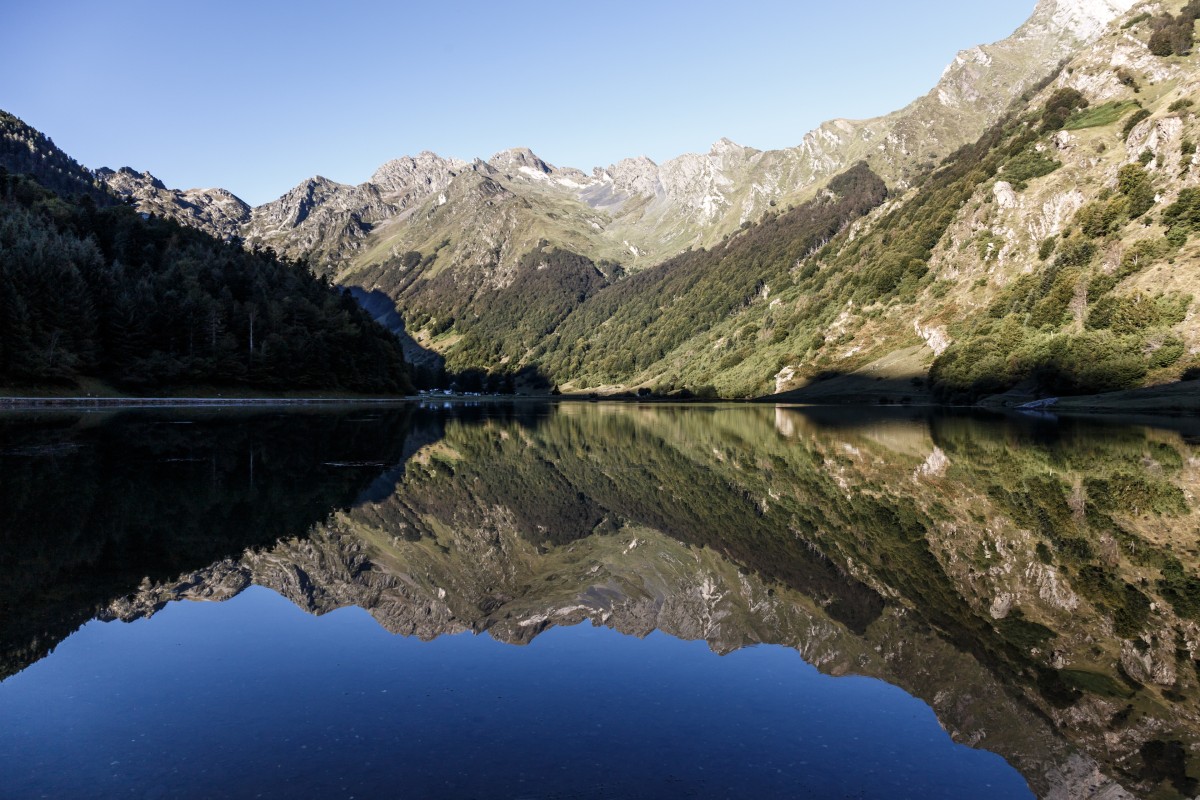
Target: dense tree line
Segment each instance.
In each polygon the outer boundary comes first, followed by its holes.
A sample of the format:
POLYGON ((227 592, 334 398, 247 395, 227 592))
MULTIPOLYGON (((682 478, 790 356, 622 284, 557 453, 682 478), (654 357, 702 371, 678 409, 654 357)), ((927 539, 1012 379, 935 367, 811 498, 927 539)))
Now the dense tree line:
POLYGON ((93 174, 57 147, 51 139, 7 112, 0 110, 0 165, 12 172, 34 176, 41 185, 63 196, 87 196, 101 206, 113 205, 119 202, 96 178, 93 174))
POLYGON ((245 251, 238 242, 223 243, 203 233, 158 218, 146 218, 125 205, 104 206, 89 195, 60 197, 27 176, 0 173, 0 380, 9 385, 69 384, 83 377, 97 378, 136 392, 187 386, 244 386, 271 390, 330 389, 363 392, 405 392, 410 386, 400 346, 390 333, 373 323, 348 294, 315 277, 305 264, 278 258, 270 251, 245 251))

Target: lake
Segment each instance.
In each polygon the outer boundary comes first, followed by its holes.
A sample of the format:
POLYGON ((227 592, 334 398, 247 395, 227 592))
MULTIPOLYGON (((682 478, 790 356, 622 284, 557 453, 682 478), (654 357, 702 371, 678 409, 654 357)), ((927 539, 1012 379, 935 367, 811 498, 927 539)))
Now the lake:
POLYGON ((313 409, 205 409, 0 414, 0 797, 853 798, 1192 797, 1200 779, 1200 423, 1183 420, 1093 420, 941 413, 917 409, 813 409, 734 404, 426 403, 313 409))

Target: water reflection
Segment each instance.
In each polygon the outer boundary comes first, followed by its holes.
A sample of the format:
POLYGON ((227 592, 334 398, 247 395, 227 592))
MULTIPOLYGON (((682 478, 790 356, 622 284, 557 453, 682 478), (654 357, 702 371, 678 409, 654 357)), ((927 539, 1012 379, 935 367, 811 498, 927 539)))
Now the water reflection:
POLYGON ((1190 431, 1044 419, 984 420, 903 410, 883 416, 777 407, 587 405, 462 407, 231 419, 223 413, 184 421, 138 415, 118 420, 14 421, 3 428, 3 640, 9 673, 39 657, 87 618, 132 620, 151 616, 176 599, 229 599, 253 584, 270 588, 313 614, 356 605, 385 629, 427 641, 458 632, 486 632, 497 641, 524 645, 551 628, 588 622, 640 637, 658 630, 726 654, 757 643, 785 645, 827 674, 876 676, 928 702, 956 740, 1000 753, 1018 768, 1041 797, 1195 794, 1200 620, 1196 509, 1198 462, 1190 431))

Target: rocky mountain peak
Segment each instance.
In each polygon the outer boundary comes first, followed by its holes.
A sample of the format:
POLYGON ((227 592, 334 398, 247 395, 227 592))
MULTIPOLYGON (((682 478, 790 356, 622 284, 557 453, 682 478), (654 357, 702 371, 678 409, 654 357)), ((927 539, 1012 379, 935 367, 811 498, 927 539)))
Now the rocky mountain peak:
POLYGON ((738 155, 759 152, 753 148, 747 147, 739 144, 726 137, 721 137, 710 147, 710 154, 720 156, 731 154, 740 154, 738 155))
POLYGON ((595 176, 599 179, 613 183, 619 189, 635 194, 654 195, 659 187, 659 166, 647 156, 639 156, 623 159, 603 170, 596 169, 595 176))
POLYGON ((528 148, 522 147, 508 149, 495 154, 488 160, 488 164, 505 174, 512 174, 520 172, 527 174, 537 174, 548 175, 555 171, 553 166, 544 161, 528 148))
POLYGON ((441 188, 458 172, 468 166, 467 162, 456 159, 444 158, 430 151, 423 151, 416 156, 405 156, 388 161, 377 169, 368 182, 378 187, 385 194, 397 194, 408 193, 421 186, 441 188))
POLYGON ((139 172, 129 166, 114 170, 100 167, 94 174, 115 196, 135 201, 139 210, 194 227, 226 240, 240 235, 240 227, 250 219, 250 206, 224 188, 199 188, 184 190, 169 189, 163 182, 147 171, 139 172))
POLYGON ((1103 33, 1108 24, 1131 8, 1138 0, 1039 0, 1032 15, 1014 35, 1018 38, 1032 38, 1065 33, 1081 41, 1091 41, 1103 33))
POLYGON ((159 190, 167 190, 166 186, 161 181, 148 171, 139 172, 128 166, 124 166, 115 171, 107 168, 102 168, 96 173, 112 187, 115 183, 144 184, 159 190))

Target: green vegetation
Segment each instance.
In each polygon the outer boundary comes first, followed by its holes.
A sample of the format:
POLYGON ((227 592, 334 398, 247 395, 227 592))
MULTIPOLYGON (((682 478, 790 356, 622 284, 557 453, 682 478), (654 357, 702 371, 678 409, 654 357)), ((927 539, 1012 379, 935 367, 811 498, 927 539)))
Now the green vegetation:
POLYGON ((1131 115, 1125 122, 1122 128, 1122 137, 1127 139, 1137 124, 1151 116, 1150 112, 1144 108, 1139 108, 1136 112, 1131 115))
POLYGON ((336 389, 361 392, 403 392, 410 387, 399 343, 360 309, 350 295, 313 276, 307 266, 278 259, 270 252, 246 252, 236 243, 225 244, 201 232, 159 219, 145 219, 124 204, 102 208, 86 194, 78 200, 60 198, 28 178, 0 172, 0 381, 12 385, 69 385, 83 377, 98 378, 135 392, 155 391, 183 386, 240 386, 267 389, 336 389))
POLYGON ((1152 33, 1147 44, 1150 52, 1157 56, 1164 57, 1189 55, 1194 44, 1195 20, 1200 17, 1200 0, 1190 0, 1181 10, 1179 14, 1174 16, 1169 13, 1164 13, 1151 18, 1152 33))
POLYGON ((1116 122, 1132 109, 1141 107, 1134 101, 1111 101, 1074 114, 1064 123, 1063 127, 1068 130, 1077 130, 1110 125, 1116 122))
POLYGON ((89 172, 57 147, 52 140, 11 114, 0 110, 0 166, 12 173, 32 175, 44 187, 64 197, 87 197, 100 206, 110 206, 119 202, 89 172))
POLYGON ((1121 27, 1123 29, 1129 29, 1147 20, 1151 19, 1153 15, 1148 12, 1141 12, 1123 23, 1121 27))
MULTIPOLYGON (((794 267, 836 235, 846 225, 879 204, 887 195, 883 183, 862 163, 830 182, 827 193, 815 200, 753 226, 710 251, 690 251, 655 268, 634 275, 606 289, 567 318, 539 350, 539 360, 556 380, 581 379, 591 384, 628 381, 689 340, 760 303, 777 287, 791 283, 794 267)), ((761 343, 759 332, 788 339, 798 321, 789 314, 749 327, 739 325, 720 351, 715 370, 729 369, 750 357, 761 343)), ((685 384, 697 389, 705 383, 703 379, 685 384)), ((892 277, 879 276, 879 283, 892 281, 892 277)))
POLYGON ((1087 108, 1089 104, 1087 100, 1079 91, 1072 88, 1060 88, 1053 93, 1044 106, 1041 116, 1043 132, 1061 129, 1071 117, 1074 111, 1087 108))
POLYGON ((1018 190, 1026 188, 1028 181, 1051 173, 1061 167, 1061 162, 1033 148, 1029 148, 1010 160, 1003 168, 1002 175, 1007 180, 1018 190))
POLYGON ((1185 244, 1190 234, 1200 230, 1200 189, 1194 188, 1186 188, 1181 190, 1177 200, 1163 211, 1161 221, 1168 229, 1166 236, 1168 242, 1177 247, 1185 244))
POLYGON ((1054 252, 1053 261, 1013 281, 992 304, 986 321, 979 321, 934 362, 929 376, 938 395, 963 402, 1006 390, 1023 383, 1043 394, 1080 394, 1124 389, 1138 384, 1152 368, 1169 368, 1184 355, 1184 346, 1170 329, 1183 321, 1193 298, 1180 294, 1145 296, 1112 293, 1120 282, 1184 243, 1200 216, 1195 207, 1200 191, 1185 189, 1177 202, 1163 212, 1163 223, 1170 228, 1165 240, 1140 239, 1125 251, 1117 270, 1108 272, 1094 264, 1102 242, 1116 236, 1127 223, 1144 215, 1155 203, 1152 177, 1138 164, 1120 168, 1116 193, 1083 206, 1061 238, 1044 241, 1038 252, 1044 262, 1054 252))

